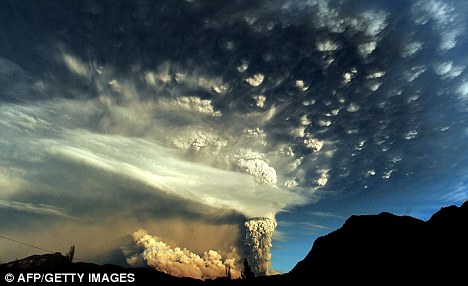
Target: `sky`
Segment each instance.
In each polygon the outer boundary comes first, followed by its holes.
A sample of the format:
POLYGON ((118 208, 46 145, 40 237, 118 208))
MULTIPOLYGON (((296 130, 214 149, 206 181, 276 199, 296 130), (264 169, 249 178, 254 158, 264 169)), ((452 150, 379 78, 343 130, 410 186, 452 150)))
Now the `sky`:
MULTIPOLYGON (((282 1, 251 0, 223 1, 180 0, 142 1, 56 1, 1 0, 0 4, 0 235, 53 251, 65 252, 75 243, 76 257, 84 261, 130 265, 146 264, 163 270, 178 275, 206 278, 224 274, 224 264, 235 263, 245 257, 245 220, 258 217, 276 219, 277 226, 273 234, 270 272, 286 273, 307 255, 315 239, 340 227, 352 214, 373 214, 385 211, 426 220, 441 207, 460 204, 468 199, 468 63, 467 4, 461 0, 369 1, 334 0, 282 1)), ((4 239, 0 245, 0 263, 37 253, 36 249, 4 239)))

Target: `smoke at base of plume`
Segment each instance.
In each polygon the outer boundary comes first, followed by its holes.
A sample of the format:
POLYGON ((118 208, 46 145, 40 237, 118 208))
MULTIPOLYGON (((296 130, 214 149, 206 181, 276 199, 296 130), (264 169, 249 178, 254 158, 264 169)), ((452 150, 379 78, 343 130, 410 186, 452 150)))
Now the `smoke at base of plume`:
POLYGON ((200 256, 186 249, 177 247, 173 248, 162 241, 156 236, 151 236, 144 230, 140 229, 132 234, 135 244, 144 251, 131 255, 127 255, 127 263, 134 266, 143 263, 165 273, 175 276, 182 277, 190 277, 198 279, 213 279, 219 277, 223 277, 227 276, 227 270, 232 278, 236 278, 240 277, 240 270, 238 269, 235 249, 232 253, 228 254, 229 258, 223 258, 221 254, 213 250, 209 250, 200 256))
POLYGON ((271 265, 271 256, 270 249, 272 245, 272 240, 273 232, 277 225, 277 221, 267 218, 251 218, 244 223, 247 229, 246 234, 246 245, 248 248, 248 261, 252 268, 253 272, 257 275, 266 275, 271 265))

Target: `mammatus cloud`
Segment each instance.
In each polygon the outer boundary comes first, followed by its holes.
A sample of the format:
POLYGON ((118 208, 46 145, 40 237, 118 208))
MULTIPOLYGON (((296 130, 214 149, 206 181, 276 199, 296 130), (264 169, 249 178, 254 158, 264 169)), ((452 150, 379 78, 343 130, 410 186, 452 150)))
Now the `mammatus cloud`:
POLYGON ((220 116, 222 115, 220 111, 215 111, 212 105, 211 100, 207 99, 202 99, 198 97, 193 96, 189 97, 182 96, 173 101, 174 100, 170 100, 166 101, 162 99, 158 104, 163 106, 165 105, 174 106, 176 110, 180 111, 180 109, 188 111, 192 111, 198 112, 212 116, 220 116))
POLYGON ((419 25, 423 25, 432 20, 435 24, 433 29, 440 33, 440 39, 439 48, 443 51, 449 50, 455 48, 458 42, 457 39, 465 32, 465 26, 462 24, 463 20, 461 16, 457 13, 456 1, 424 0, 419 0, 412 6, 413 22, 419 25))
POLYGON ((144 230, 141 229, 133 233, 133 238, 137 246, 143 250, 142 252, 128 256, 127 261, 130 265, 137 265, 143 261, 148 265, 168 274, 180 277, 190 277, 198 279, 212 279, 225 276, 229 270, 231 278, 240 278, 240 270, 238 266, 238 258, 234 248, 227 258, 223 258, 221 254, 214 250, 206 251, 201 257, 185 248, 172 247, 160 240, 159 237, 150 235, 144 230))
POLYGON ((246 82, 253 87, 257 87, 257 86, 261 85, 265 77, 262 73, 257 73, 259 74, 255 74, 250 77, 246 79, 246 82))
POLYGON ((239 167, 244 172, 253 176, 258 184, 263 185, 274 187, 276 186, 277 178, 276 170, 274 168, 270 167, 268 163, 263 159, 264 155, 260 153, 253 151, 249 149, 241 149, 238 153, 234 155, 233 163, 239 167))
POLYGON ((203 130, 205 129, 195 126, 177 128, 172 136, 168 135, 168 139, 172 144, 173 146, 179 149, 186 150, 199 151, 202 153, 208 154, 215 155, 219 153, 223 147, 227 147, 228 141, 213 131, 203 130))

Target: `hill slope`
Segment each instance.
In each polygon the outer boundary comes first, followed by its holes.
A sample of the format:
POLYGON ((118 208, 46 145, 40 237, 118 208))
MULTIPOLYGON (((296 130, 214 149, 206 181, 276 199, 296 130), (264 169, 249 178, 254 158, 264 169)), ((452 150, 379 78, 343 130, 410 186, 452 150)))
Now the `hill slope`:
POLYGON ((466 268, 466 259, 468 252, 468 201, 460 207, 452 206, 443 208, 435 214, 426 222, 407 216, 398 216, 388 213, 382 213, 375 215, 351 216, 341 228, 317 239, 308 255, 294 267, 288 275, 295 278, 311 276, 321 280, 340 280, 345 279, 358 281, 371 280, 376 277, 398 281, 403 279, 422 280, 461 278, 466 268))

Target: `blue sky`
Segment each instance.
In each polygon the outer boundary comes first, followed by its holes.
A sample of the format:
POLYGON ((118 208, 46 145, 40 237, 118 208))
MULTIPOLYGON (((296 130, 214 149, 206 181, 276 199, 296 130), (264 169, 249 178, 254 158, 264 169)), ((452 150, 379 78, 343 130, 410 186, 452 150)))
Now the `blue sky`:
MULTIPOLYGON (((70 245, 77 244, 77 257, 90 262, 147 265, 173 274, 209 278, 224 274, 224 264, 237 263, 252 253, 245 243, 245 220, 256 217, 275 218, 277 223, 271 246, 271 271, 287 272, 308 253, 315 238, 340 227, 349 215, 378 213, 384 211, 426 219, 443 206, 462 203, 467 198, 468 96, 466 16, 468 6, 462 1, 419 0, 415 1, 283 1, 161 1, 66 1, 3 1, 0 6, 0 199, 0 234, 56 251, 67 251, 70 245)), ((0 259, 8 260, 36 252, 9 242, 0 246, 0 259)), ((260 261, 269 265, 267 254, 260 261)))

